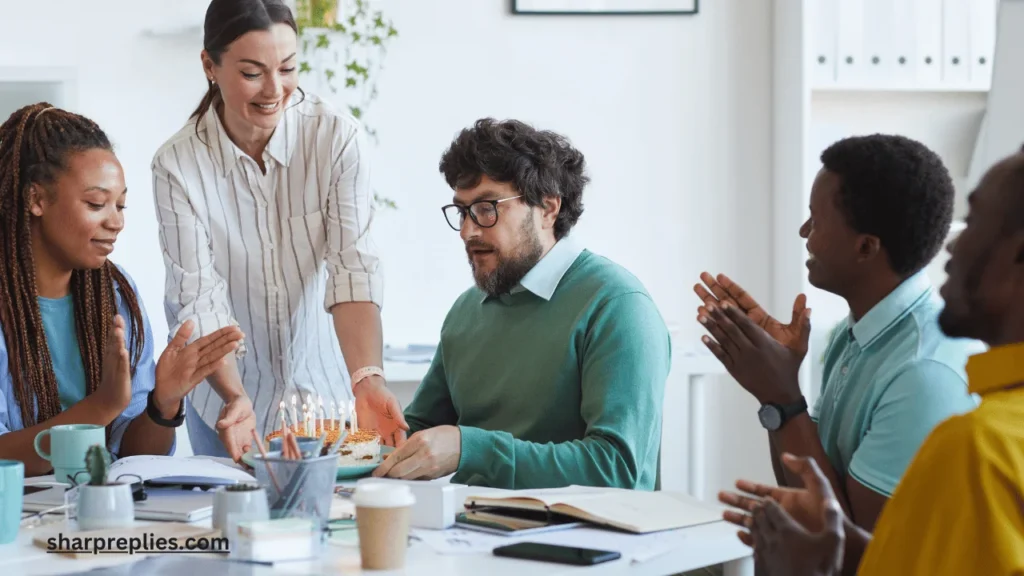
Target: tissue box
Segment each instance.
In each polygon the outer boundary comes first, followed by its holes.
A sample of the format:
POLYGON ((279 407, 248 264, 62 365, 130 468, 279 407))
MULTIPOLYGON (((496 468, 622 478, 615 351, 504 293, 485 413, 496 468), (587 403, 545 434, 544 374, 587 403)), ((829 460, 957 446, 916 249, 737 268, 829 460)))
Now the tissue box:
POLYGON ((415 499, 410 521, 411 527, 440 530, 446 529, 454 525, 456 516, 464 510, 465 490, 469 487, 462 485, 436 482, 416 481, 410 481, 382 478, 365 478, 357 482, 356 491, 360 485, 368 483, 395 483, 407 485, 411 490, 415 499))

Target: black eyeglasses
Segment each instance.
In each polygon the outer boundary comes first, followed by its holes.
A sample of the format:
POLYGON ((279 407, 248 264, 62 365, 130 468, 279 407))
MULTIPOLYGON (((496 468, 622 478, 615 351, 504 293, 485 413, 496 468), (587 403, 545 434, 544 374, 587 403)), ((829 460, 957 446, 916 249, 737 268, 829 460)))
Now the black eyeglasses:
POLYGON ((497 224, 498 216, 497 204, 523 197, 519 195, 513 197, 496 200, 482 200, 472 203, 467 207, 456 204, 452 204, 442 207, 442 211, 450 227, 459 232, 464 224, 467 212, 475 224, 483 228, 490 228, 497 224))

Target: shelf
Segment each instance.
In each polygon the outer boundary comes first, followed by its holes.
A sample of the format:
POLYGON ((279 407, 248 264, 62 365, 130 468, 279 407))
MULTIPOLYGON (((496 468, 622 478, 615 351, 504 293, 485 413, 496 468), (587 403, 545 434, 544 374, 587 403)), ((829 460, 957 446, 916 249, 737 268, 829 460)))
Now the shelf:
POLYGON ((990 90, 988 86, 967 85, 945 85, 941 84, 927 85, 854 85, 836 84, 832 85, 818 85, 811 88, 812 93, 852 93, 887 92, 933 94, 938 93, 986 93, 990 90))

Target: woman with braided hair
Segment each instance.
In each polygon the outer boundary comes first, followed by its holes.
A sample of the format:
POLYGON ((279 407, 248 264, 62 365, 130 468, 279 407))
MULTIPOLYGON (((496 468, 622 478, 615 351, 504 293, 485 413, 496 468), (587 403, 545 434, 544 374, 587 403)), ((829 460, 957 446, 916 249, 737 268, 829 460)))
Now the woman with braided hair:
POLYGON ((238 328, 228 327, 187 345, 193 325, 183 325, 155 364, 150 325, 132 279, 107 259, 124 224, 124 203, 127 192, 123 172, 106 135, 93 121, 44 103, 22 107, 0 126, 0 402, 0 458, 24 461, 27 475, 45 474, 52 466, 36 454, 32 443, 39 432, 59 424, 95 424, 107 427, 108 447, 115 456, 172 453, 176 427, 183 421, 185 395, 226 360, 243 336, 238 328))

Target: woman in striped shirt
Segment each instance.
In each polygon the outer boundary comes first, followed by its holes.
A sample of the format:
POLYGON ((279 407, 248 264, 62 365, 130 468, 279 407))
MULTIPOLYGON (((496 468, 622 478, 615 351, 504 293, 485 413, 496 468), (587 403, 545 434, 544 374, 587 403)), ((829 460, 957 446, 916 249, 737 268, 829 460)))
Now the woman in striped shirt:
POLYGON ((238 457, 248 450, 253 428, 262 437, 281 425, 280 406, 312 402, 316 409, 346 404, 354 396, 361 427, 378 429, 388 444, 402 443, 407 428, 400 406, 383 381, 380 309, 384 283, 369 232, 374 210, 364 134, 356 120, 297 87, 297 27, 290 9, 280 0, 213 0, 207 11, 202 59, 209 89, 187 124, 158 150, 153 162, 154 189, 167 276, 165 306, 171 331, 188 320, 195 320, 197 337, 236 323, 248 337, 242 359, 217 371, 192 393, 186 419, 194 453, 238 457))

